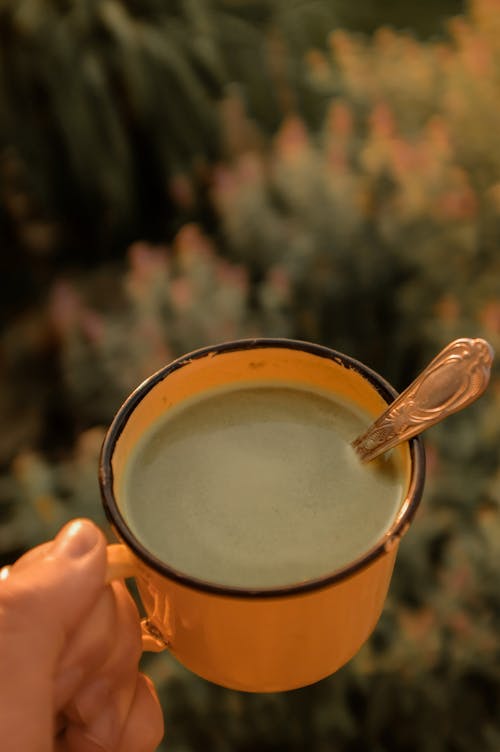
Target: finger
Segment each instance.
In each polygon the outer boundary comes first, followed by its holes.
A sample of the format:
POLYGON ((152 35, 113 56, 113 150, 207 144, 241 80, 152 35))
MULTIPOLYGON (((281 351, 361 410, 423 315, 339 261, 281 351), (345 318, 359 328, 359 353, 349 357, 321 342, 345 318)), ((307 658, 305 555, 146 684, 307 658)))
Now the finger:
POLYGON ((80 687, 94 675, 97 675, 107 661, 116 641, 117 623, 115 596, 112 587, 106 586, 103 591, 71 637, 64 649, 56 670, 54 690, 54 703, 56 711, 62 710, 74 696, 80 687))
POLYGON ((78 624, 97 599, 104 585, 106 564, 106 543, 103 535, 90 521, 78 520, 65 527, 50 546, 44 549, 40 557, 34 555, 18 566, 14 565, 10 576, 0 583, 0 725, 2 731, 2 752, 37 749, 44 752, 52 750, 53 726, 53 678, 56 665, 65 645, 78 624), (25 708, 29 708, 28 719, 25 708))
POLYGON ((67 715, 72 718, 88 723, 96 713, 100 711, 110 692, 123 691, 130 677, 136 677, 142 650, 139 616, 134 602, 122 582, 113 582, 79 629, 67 649, 56 685, 56 706, 58 710, 65 706, 67 715), (86 671, 82 681, 78 670, 81 666, 86 671))
POLYGON ((39 561, 47 554, 53 545, 53 541, 50 541, 37 546, 24 554, 12 565, 11 569, 10 576, 16 576, 21 572, 33 564, 34 562, 39 561))
POLYGON ((117 752, 120 739, 133 703, 135 695, 138 671, 127 677, 118 688, 111 690, 107 684, 107 695, 98 689, 101 699, 100 706, 88 723, 84 722, 77 717, 74 713, 66 717, 66 739, 72 752, 86 752, 88 748, 93 750, 98 741, 100 745, 99 749, 103 749, 117 752), (88 729, 92 729, 92 734, 88 735, 88 729))
POLYGON ((164 727, 162 710, 153 686, 150 680, 142 674, 138 674, 135 681, 133 698, 127 714, 123 719, 117 718, 117 710, 112 701, 102 711, 87 728, 73 723, 66 730, 65 741, 68 751, 77 752, 154 752, 163 737, 164 727))
POLYGON ((154 752, 157 748, 164 736, 164 719, 162 709, 152 681, 143 674, 139 674, 137 682, 135 697, 120 741, 119 752, 154 752))

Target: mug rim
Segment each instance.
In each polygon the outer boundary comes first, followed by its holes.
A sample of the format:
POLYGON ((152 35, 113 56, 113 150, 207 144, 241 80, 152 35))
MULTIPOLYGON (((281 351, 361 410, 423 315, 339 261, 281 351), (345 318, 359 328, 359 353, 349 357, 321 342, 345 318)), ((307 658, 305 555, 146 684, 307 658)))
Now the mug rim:
POLYGON ((321 577, 287 585, 263 588, 221 585, 186 574, 170 566, 154 555, 138 540, 129 527, 118 506, 113 489, 113 475, 112 460, 115 446, 132 413, 150 390, 174 372, 187 365, 192 361, 210 355, 261 348, 278 348, 301 351, 336 362, 343 367, 354 370, 373 386, 388 405, 399 395, 395 388, 374 370, 357 359, 325 346, 304 341, 284 338, 253 338, 229 341, 197 349, 174 360, 144 380, 126 399, 118 410, 104 438, 99 461, 99 484, 104 510, 107 518, 122 540, 146 565, 165 577, 192 589, 221 596, 245 598, 275 598, 303 594, 325 588, 335 583, 346 579, 370 564, 392 548, 404 535, 417 510, 422 496, 425 478, 425 456, 422 438, 418 435, 408 440, 410 455, 410 480, 407 492, 401 503, 400 512, 384 535, 371 549, 347 564, 321 577))

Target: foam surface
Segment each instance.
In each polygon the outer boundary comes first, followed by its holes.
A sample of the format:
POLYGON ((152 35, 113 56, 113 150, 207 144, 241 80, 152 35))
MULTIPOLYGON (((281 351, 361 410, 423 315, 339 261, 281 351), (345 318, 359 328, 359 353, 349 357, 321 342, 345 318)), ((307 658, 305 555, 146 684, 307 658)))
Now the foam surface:
POLYGON ((245 587, 274 587, 304 581, 331 573, 366 552, 383 534, 399 510, 403 483, 395 468, 387 464, 383 473, 360 463, 349 444, 370 422, 353 408, 305 388, 264 384, 220 390, 187 402, 169 411, 144 435, 135 450, 125 473, 122 497, 123 512, 133 533, 149 550, 172 567, 184 573, 213 583, 245 587))

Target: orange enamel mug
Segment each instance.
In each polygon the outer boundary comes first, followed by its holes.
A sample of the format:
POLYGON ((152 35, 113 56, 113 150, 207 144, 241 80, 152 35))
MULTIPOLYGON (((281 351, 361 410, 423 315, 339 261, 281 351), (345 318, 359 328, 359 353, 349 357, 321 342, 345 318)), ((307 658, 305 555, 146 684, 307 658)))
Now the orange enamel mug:
POLYGON ((155 557, 132 533, 121 510, 120 485, 127 462, 138 440, 158 417, 182 401, 210 389, 239 382, 280 380, 329 391, 360 406, 368 416, 377 417, 397 394, 385 380, 362 363, 333 350, 309 343, 282 339, 256 339, 231 342, 201 349, 179 358, 147 379, 134 391, 119 410, 105 438, 100 461, 100 485, 106 514, 120 542, 108 548, 108 578, 135 577, 146 615, 142 623, 144 649, 159 650, 166 648, 185 666, 205 679, 232 689, 254 692, 272 692, 289 690, 311 684, 335 672, 353 656, 372 633, 384 605, 400 539, 407 530, 421 498, 425 473, 424 450, 419 436, 396 448, 405 488, 396 518, 376 545, 348 565, 321 578, 277 588, 253 589, 229 587, 188 576, 155 557))

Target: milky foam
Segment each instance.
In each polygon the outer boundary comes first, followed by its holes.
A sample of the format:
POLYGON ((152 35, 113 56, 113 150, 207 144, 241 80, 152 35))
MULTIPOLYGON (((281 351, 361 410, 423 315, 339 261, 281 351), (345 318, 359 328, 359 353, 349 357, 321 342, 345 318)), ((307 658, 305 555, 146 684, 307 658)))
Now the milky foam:
POLYGON ((365 429, 369 420, 355 408, 304 387, 263 383, 212 391, 174 408, 156 422, 138 444, 129 463, 123 485, 123 512, 134 534, 156 556, 183 573, 218 584, 240 587, 278 587, 327 575, 368 551, 389 527, 399 508, 403 483, 395 469, 379 473, 370 465, 361 465, 349 442, 365 429))

